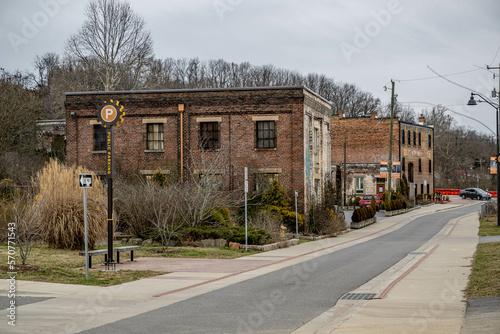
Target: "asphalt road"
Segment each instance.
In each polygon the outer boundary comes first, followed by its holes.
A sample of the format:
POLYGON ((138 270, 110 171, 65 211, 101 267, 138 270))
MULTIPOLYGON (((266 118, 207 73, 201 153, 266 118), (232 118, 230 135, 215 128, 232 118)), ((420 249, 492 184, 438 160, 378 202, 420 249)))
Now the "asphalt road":
POLYGON ((476 211, 478 206, 469 206, 442 212, 416 219, 398 230, 375 239, 320 257, 208 293, 162 308, 87 331, 83 333, 267 333, 289 333, 316 317, 336 304, 337 300, 344 294, 355 289, 394 265, 412 251, 418 248, 436 234, 452 219, 476 211))

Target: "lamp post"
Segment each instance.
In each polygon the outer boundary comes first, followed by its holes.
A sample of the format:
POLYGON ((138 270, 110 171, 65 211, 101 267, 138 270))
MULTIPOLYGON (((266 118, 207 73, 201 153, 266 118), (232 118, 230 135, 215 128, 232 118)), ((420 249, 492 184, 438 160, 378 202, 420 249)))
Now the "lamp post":
POLYGON ((500 152, 500 144, 499 135, 500 131, 499 126, 499 114, 500 110, 498 105, 495 105, 487 100, 480 94, 471 92, 471 96, 469 101, 466 105, 473 106, 477 105, 477 101, 474 98, 474 96, 478 96, 484 100, 478 100, 478 102, 485 102, 492 106, 492 107, 496 109, 496 139, 497 143, 496 147, 497 173, 496 187, 497 195, 497 225, 500 226, 500 201, 498 196, 500 195, 500 180, 498 166, 499 166, 500 152))

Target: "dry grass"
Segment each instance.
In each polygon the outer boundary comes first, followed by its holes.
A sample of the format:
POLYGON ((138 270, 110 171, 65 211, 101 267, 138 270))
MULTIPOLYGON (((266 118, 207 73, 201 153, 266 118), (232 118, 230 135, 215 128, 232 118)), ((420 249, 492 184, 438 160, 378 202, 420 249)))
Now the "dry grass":
MULTIPOLYGON (((52 159, 37 175, 33 182, 38 190, 38 203, 43 206, 41 210, 41 222, 44 226, 43 234, 48 245, 52 247, 66 249, 84 249, 84 226, 83 191, 79 188, 78 177, 80 173, 90 174, 81 167, 67 167, 52 159)), ((91 249, 96 243, 107 235, 107 200, 102 182, 94 175, 93 188, 87 189, 87 211, 89 246, 91 249)))
MULTIPOLYGON (((164 274, 164 272, 148 271, 119 270, 115 272, 108 272, 102 271, 102 264, 105 256, 94 256, 92 260, 94 268, 90 269, 89 280, 85 280, 85 256, 79 256, 79 251, 49 248, 45 246, 35 246, 32 250, 32 254, 27 265, 19 265, 21 261, 18 251, 16 255, 16 271, 18 280, 39 281, 45 282, 75 284, 98 285, 104 286, 118 284, 164 274)), ((165 250, 160 247, 145 247, 134 252, 134 258, 147 257, 192 258, 232 259, 259 253, 255 251, 234 250, 227 248, 208 248, 176 247, 165 250)), ((8 279, 7 272, 11 271, 6 267, 8 250, 6 245, 0 245, 0 279, 8 279)), ((107 248, 103 245, 96 248, 107 248)), ((116 243, 115 247, 123 246, 116 243)))
MULTIPOLYGON (((16 264, 15 272, 17 272, 16 279, 21 280, 73 284, 99 285, 104 286, 120 284, 140 279, 165 274, 161 272, 144 271, 119 270, 115 272, 108 272, 102 271, 102 267, 96 265, 96 268, 90 269, 88 282, 85 278, 85 256, 79 256, 79 251, 69 250, 55 249, 44 246, 36 246, 32 248, 32 254, 27 265, 19 265, 21 261, 18 251, 16 255, 16 264)), ((7 264, 7 246, 0 244, 0 264, 7 264)), ((8 270, 5 265, 0 265, 0 279, 6 279, 8 270)), ((96 259, 93 259, 97 265, 100 262, 96 259)))

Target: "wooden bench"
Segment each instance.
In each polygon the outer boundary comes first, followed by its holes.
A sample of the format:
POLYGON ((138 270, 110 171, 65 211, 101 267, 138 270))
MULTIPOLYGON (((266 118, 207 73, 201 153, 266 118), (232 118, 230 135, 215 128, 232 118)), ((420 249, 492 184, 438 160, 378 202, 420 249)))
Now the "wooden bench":
MULTIPOLYGON (((119 256, 120 252, 130 251, 131 253, 131 261, 135 261, 133 259, 133 254, 134 250, 138 250, 141 249, 141 246, 126 246, 122 247, 114 247, 112 252, 117 254, 117 263, 120 263, 120 258, 119 256)), ((105 255, 105 262, 107 261, 108 251, 107 247, 106 249, 103 249, 88 251, 89 268, 93 267, 92 266, 91 256, 101 255, 105 255)), ((79 255, 81 256, 85 256, 85 252, 80 252, 79 255)))

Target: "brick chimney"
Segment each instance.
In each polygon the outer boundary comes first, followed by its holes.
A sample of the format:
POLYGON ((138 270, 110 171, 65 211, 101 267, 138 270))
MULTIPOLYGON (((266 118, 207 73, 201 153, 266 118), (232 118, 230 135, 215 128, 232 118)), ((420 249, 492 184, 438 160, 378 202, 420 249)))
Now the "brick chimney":
POLYGON ((419 124, 421 125, 425 125, 425 118, 422 113, 419 117, 419 124))
POLYGON ((378 114, 376 111, 372 111, 371 113, 371 117, 369 118, 374 119, 375 119, 378 114))

